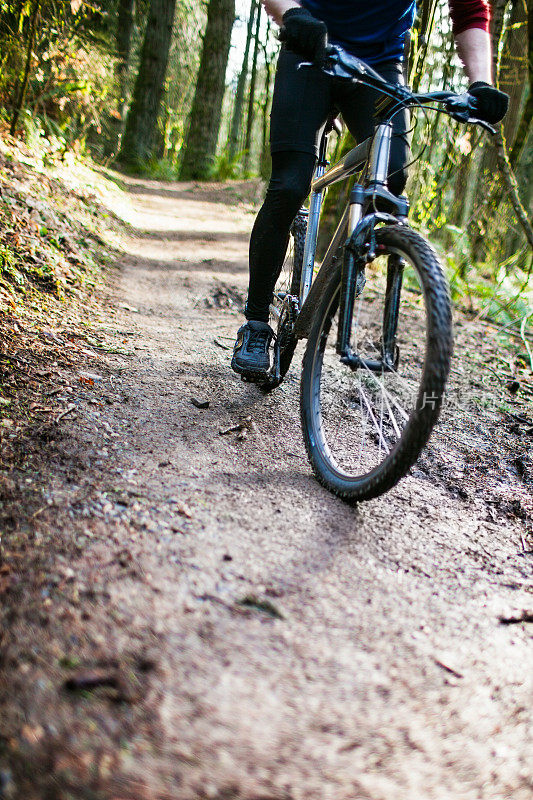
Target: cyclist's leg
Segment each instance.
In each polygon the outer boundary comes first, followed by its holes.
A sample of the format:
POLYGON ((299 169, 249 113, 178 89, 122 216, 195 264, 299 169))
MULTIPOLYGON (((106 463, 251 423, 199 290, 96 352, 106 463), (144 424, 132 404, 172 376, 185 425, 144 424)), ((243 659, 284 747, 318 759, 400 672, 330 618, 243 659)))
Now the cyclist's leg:
MULTIPOLYGON (((383 95, 370 87, 338 81, 334 86, 333 92, 335 102, 341 111, 344 120, 355 139, 360 142, 372 135, 374 128, 374 105, 383 95)), ((403 192, 407 179, 407 170, 406 166, 409 160, 410 149, 408 132, 409 128, 409 113, 405 108, 395 116, 393 122, 393 134, 389 167, 389 188, 394 194, 399 195, 403 192)), ((404 84, 402 65, 399 61, 394 61, 375 65, 375 69, 390 83, 404 84)))
POLYGON ((249 320, 268 321, 272 293, 284 259, 291 224, 308 193, 316 160, 319 135, 329 112, 331 101, 331 80, 315 67, 297 68, 302 58, 283 48, 278 62, 271 117, 272 174, 264 203, 255 221, 250 240, 250 279, 246 315, 249 320))
POLYGON ((269 307, 272 297, 272 293, 281 268, 287 247, 290 226, 300 207, 308 194, 316 160, 316 155, 304 152, 286 151, 272 153, 272 173, 264 203, 258 214, 251 234, 249 254, 250 277, 248 297, 245 314, 247 318, 267 322, 269 318, 269 307))

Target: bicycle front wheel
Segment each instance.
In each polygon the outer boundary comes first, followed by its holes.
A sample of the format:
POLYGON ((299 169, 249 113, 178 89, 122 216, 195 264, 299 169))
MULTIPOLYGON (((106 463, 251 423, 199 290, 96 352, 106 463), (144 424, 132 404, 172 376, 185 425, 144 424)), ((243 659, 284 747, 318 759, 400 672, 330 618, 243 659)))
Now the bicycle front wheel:
POLYGON ((376 229, 376 258, 365 267, 366 284, 361 275, 356 292, 351 338, 354 356, 349 365, 342 363, 336 351, 342 267, 338 267, 338 281, 332 281, 319 307, 304 356, 301 386, 301 420, 307 452, 314 471, 321 483, 336 494, 350 501, 367 500, 386 492, 410 469, 427 441, 440 410, 452 352, 451 314, 447 283, 435 252, 421 236, 411 229, 398 225, 376 229))

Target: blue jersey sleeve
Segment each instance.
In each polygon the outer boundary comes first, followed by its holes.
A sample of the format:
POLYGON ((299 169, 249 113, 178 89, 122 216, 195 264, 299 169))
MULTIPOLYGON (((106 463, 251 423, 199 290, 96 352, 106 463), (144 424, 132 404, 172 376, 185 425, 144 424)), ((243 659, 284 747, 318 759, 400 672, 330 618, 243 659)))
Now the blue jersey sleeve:
POLYGON ((324 21, 327 25, 329 38, 332 43, 341 45, 349 52, 371 63, 377 63, 390 60, 402 60, 404 48, 405 36, 413 25, 416 9, 415 0, 301 0, 301 4, 316 17, 324 21))

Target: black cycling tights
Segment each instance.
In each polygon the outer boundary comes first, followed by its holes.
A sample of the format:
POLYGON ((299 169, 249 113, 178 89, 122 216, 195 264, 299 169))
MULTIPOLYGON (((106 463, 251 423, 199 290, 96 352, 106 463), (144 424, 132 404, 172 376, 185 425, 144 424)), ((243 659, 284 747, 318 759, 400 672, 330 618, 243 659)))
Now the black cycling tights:
POLYGON ((271 301, 273 289, 281 271, 288 242, 288 233, 293 220, 310 191, 310 187, 316 161, 314 154, 293 151, 272 153, 272 173, 265 200, 255 221, 250 240, 250 279, 248 299, 245 314, 248 319, 269 321, 269 305, 271 301))
MULTIPOLYGON (((246 314, 249 319, 268 321, 272 293, 284 259, 291 223, 309 192, 321 131, 328 116, 333 110, 340 111, 347 126, 356 141, 362 141, 373 133, 375 102, 380 96, 376 89, 347 81, 334 79, 315 67, 300 69, 300 57, 283 47, 278 62, 271 117, 272 176, 264 203, 255 222, 250 241, 250 283, 246 314)), ((389 171, 388 187, 395 194, 402 194, 407 176, 406 165, 409 158, 409 145, 406 133, 409 127, 408 111, 404 110, 394 116, 389 171)), ((375 67, 388 82, 403 84, 402 65, 396 61, 379 64, 375 67)))

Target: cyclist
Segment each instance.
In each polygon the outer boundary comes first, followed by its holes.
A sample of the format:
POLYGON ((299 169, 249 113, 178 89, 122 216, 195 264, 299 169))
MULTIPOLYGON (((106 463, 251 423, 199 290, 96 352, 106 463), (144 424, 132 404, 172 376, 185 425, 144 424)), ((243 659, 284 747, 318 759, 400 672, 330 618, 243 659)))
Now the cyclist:
MULTIPOLYGON (((355 139, 361 141, 372 134, 374 107, 378 92, 368 87, 330 77, 321 70, 328 42, 341 45, 345 50, 369 63, 389 82, 402 84, 404 44, 415 17, 415 0, 289 0, 261 0, 267 12, 282 28, 281 38, 284 43, 278 61, 272 105, 270 140, 272 159, 272 172, 264 203, 257 216, 251 235, 249 253, 250 280, 245 315, 247 322, 239 329, 231 363, 233 370, 249 380, 263 380, 270 367, 269 349, 274 334, 268 323, 273 290, 284 259, 291 223, 309 192, 318 153, 317 148, 322 128, 332 110, 339 111, 355 139), (314 62, 312 68, 297 69, 302 59, 314 62)), ((490 10, 487 0, 449 0, 455 44, 470 83, 469 92, 477 101, 477 117, 491 123, 499 122, 508 110, 508 95, 493 87, 491 73, 490 10)), ((392 192, 402 194, 407 178, 406 166, 409 156, 408 111, 395 116, 388 183, 392 192)))

